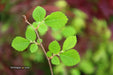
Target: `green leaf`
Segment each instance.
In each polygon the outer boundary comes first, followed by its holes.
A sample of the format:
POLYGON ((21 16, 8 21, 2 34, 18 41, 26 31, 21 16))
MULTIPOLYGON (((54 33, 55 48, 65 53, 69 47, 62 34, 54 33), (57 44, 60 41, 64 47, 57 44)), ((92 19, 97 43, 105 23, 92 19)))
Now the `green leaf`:
POLYGON ((36 52, 29 54, 29 56, 30 60, 36 62, 36 63, 40 63, 44 62, 44 58, 43 51, 39 48, 38 47, 38 52, 36 52))
POLYGON ((93 65, 92 61, 86 60, 82 60, 80 64, 79 65, 80 70, 82 70, 85 74, 89 74, 92 75, 92 72, 93 74, 95 70, 94 67, 94 63, 93 65), (87 68, 86 69, 86 67, 87 67, 87 68))
POLYGON ((54 70, 55 75, 66 75, 67 68, 66 70, 65 67, 63 63, 62 63, 58 65, 53 68, 53 72, 54 70))
POLYGON ((39 22, 43 21, 45 16, 46 16, 46 12, 45 9, 39 6, 37 6, 34 10, 32 14, 32 18, 33 17, 35 21, 39 22))
POLYGON ((78 9, 76 9, 73 11, 77 18, 78 17, 82 19, 87 19, 88 18, 87 14, 82 11, 78 9))
POLYGON ((52 37, 57 40, 59 41, 63 38, 62 37, 61 31, 63 30, 60 29, 52 28, 52 37))
POLYGON ((77 69, 72 69, 71 71, 71 75, 81 75, 79 70, 77 69))
POLYGON ((58 57, 56 56, 54 56, 51 60, 52 64, 57 65, 61 64, 60 63, 60 61, 58 57))
POLYGON ((46 53, 48 57, 51 57, 52 55, 53 54, 49 51, 46 53))
POLYGON ((41 44, 43 40, 41 38, 39 42, 39 39, 37 39, 37 43, 40 43, 41 40, 41 44))
POLYGON ((85 20, 80 18, 81 17, 77 17, 73 19, 72 24, 75 29, 77 33, 80 33, 84 28, 85 30, 86 25, 85 27, 85 20))
POLYGON ((18 36, 17 37, 13 39, 12 43, 12 47, 18 51, 22 51, 26 49, 30 43, 30 41, 22 37, 18 36))
POLYGON ((40 22, 34 22, 33 25, 34 28, 37 28, 39 24, 40 26, 39 27, 38 30, 41 36, 42 35, 43 35, 47 32, 48 28, 43 21, 42 23, 40 22))
POLYGON ((30 48, 30 52, 33 53, 37 51, 38 47, 36 44, 31 44, 30 48))
POLYGON ((40 22, 33 22, 33 24, 32 24, 34 28, 37 28, 40 22))
POLYGON ((65 52, 60 54, 61 61, 67 66, 73 66, 79 63, 80 62, 80 58, 79 54, 76 50, 72 49, 70 50, 69 50, 65 52))
POLYGON ((47 16, 45 20, 45 23, 49 26, 53 28, 60 28, 64 26, 65 26, 65 23, 66 25, 68 18, 65 16, 66 15, 61 12, 53 12, 53 13, 47 16))
POLYGON ((70 26, 68 26, 64 28, 62 32, 63 36, 66 37, 72 36, 76 34, 74 33, 76 33, 74 28, 70 26))
POLYGON ((26 30, 25 35, 27 39, 32 41, 36 40, 36 34, 34 30, 31 26, 28 26, 26 30))
POLYGON ((76 36, 71 36, 69 37, 64 41, 63 46, 63 51, 66 50, 73 48, 76 44, 77 43, 77 39, 76 36))
POLYGON ((52 41, 49 45, 49 47, 48 47, 51 52, 55 54, 59 53, 61 48, 60 47, 59 43, 56 41, 52 41))
POLYGON ((57 35, 53 34, 52 36, 57 40, 60 41, 62 39, 62 35, 60 34, 55 34, 57 35))
POLYGON ((43 22, 42 25, 41 23, 38 29, 38 30, 41 36, 42 35, 43 35, 47 32, 48 28, 43 22))

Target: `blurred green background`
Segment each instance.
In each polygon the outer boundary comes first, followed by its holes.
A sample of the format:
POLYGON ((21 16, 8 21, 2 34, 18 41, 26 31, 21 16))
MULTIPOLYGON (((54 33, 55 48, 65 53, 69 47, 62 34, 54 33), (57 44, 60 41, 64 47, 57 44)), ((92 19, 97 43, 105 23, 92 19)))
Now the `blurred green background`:
MULTIPOLYGON (((33 22, 32 13, 33 9, 37 6, 42 6, 47 11, 47 15, 55 11, 61 11, 66 14, 66 15, 69 19, 69 20, 66 26, 66 29, 73 29, 74 33, 66 33, 72 35, 74 35, 73 34, 77 36, 77 40, 78 40, 77 44, 75 48, 79 53, 81 57, 81 61, 78 65, 71 67, 66 67, 63 63, 58 66, 51 65, 53 66, 54 75, 113 75, 113 0, 0 0, 0 75, 50 75, 50 72, 48 64, 46 59, 40 47, 36 53, 30 53, 29 48, 27 49, 23 52, 18 52, 14 50, 11 46, 12 39, 16 36, 21 36, 25 37, 24 34, 27 26, 22 15, 26 15, 31 24, 33 22), (10 69, 10 66, 28 66, 31 68, 28 70, 14 70, 10 69)), ((69 36, 62 32, 62 29, 58 30, 54 29, 49 29, 47 33, 45 35, 41 35, 45 49, 48 51, 48 46, 50 42, 54 40, 58 40, 61 45, 65 39, 65 38, 69 36)))

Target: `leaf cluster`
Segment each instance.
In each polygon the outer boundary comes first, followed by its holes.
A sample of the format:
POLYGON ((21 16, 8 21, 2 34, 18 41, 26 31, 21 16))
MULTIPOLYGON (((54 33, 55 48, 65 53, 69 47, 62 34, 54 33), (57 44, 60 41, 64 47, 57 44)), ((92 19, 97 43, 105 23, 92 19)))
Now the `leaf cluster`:
POLYGON ((53 41, 50 43, 48 49, 50 50, 47 52, 47 56, 51 58, 51 60, 52 64, 59 65, 60 64, 60 60, 67 66, 73 66, 79 63, 80 61, 80 57, 78 52, 74 49, 72 49, 76 44, 77 43, 77 39, 76 36, 71 36, 67 38, 66 39, 63 44, 62 50, 61 51, 61 47, 57 41, 53 41))
POLYGON ((76 50, 72 49, 76 44, 77 43, 77 39, 76 36, 71 36, 74 35, 76 33, 73 28, 68 26, 66 28, 65 25, 66 24, 68 19, 67 18, 63 13, 58 11, 56 12, 51 13, 50 15, 46 16, 46 10, 43 8, 39 6, 35 8, 33 12, 32 17, 34 18, 35 22, 32 23, 32 27, 31 25, 26 28, 25 37, 25 38, 18 36, 14 38, 12 42, 12 46, 15 50, 20 51, 24 51, 30 44, 30 52, 33 53, 37 51, 38 49, 38 45, 40 45, 42 41, 42 40, 38 38, 37 40, 36 35, 37 37, 36 32, 36 31, 40 33, 40 35, 44 35, 48 30, 48 27, 51 27, 53 29, 60 29, 64 27, 65 27, 62 31, 61 33, 65 36, 63 37, 67 37, 63 44, 62 50, 61 47, 57 41, 54 41, 50 43, 48 47, 49 49, 48 53, 47 51, 47 56, 52 59, 51 60, 52 64, 58 65, 59 63, 60 65, 60 60, 67 66, 73 66, 79 63, 80 62, 80 58, 79 54, 76 50))
POLYGON ((43 8, 39 6, 35 8, 33 12, 32 17, 34 18, 35 22, 32 23, 32 26, 28 26, 26 30, 25 35, 26 39, 22 37, 18 36, 13 39, 12 43, 12 47, 16 49, 18 51, 22 51, 26 49, 29 45, 31 42, 30 50, 31 52, 35 52, 38 48, 37 44, 39 44, 39 38, 37 42, 35 41, 36 39, 36 34, 33 28, 33 26, 36 30, 37 28, 37 31, 41 34, 39 35, 43 35, 47 32, 48 28, 48 27, 55 28, 60 28, 64 26, 65 26, 65 23, 66 25, 68 19, 67 18, 63 13, 58 11, 56 12, 51 13, 50 15, 46 16, 46 10, 43 8))

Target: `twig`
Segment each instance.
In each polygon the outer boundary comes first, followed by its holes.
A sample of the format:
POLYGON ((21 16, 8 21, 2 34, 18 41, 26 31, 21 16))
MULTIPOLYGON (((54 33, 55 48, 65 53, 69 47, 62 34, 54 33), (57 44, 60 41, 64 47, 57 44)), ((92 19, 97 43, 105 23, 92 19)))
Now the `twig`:
MULTIPOLYGON (((45 49, 42 43, 41 42, 40 37, 37 31, 32 25, 27 19, 25 15, 23 15, 24 18, 26 23, 27 23, 31 26, 32 26, 33 30, 34 29, 38 39, 39 39, 40 45, 41 46, 44 53, 48 61, 49 67, 50 67, 51 75, 53 75, 53 73, 52 66, 48 57, 47 57, 45 49)), ((39 26, 39 25, 38 24, 38 26, 39 26)))
POLYGON ((38 43, 35 41, 30 41, 30 43, 34 43, 38 45, 40 45, 40 43, 38 43))
POLYGON ((39 23, 39 24, 36 28, 35 30, 37 30, 39 27, 41 23, 39 23))
POLYGON ((55 56, 59 56, 62 52, 63 54, 63 51, 61 51, 57 54, 52 54, 54 55, 48 58, 51 59, 55 56))

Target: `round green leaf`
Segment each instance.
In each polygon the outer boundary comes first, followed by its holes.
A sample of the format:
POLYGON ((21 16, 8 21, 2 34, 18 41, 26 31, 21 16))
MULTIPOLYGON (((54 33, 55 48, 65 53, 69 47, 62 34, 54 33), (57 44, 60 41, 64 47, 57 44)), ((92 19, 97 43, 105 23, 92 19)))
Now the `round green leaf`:
POLYGON ((72 49, 70 50, 69 50, 65 52, 60 54, 61 61, 67 66, 73 66, 79 63, 80 62, 80 58, 79 54, 76 50, 72 49))
POLYGON ((41 36, 42 35, 43 35, 47 32, 48 28, 43 21, 42 23, 40 22, 34 22, 33 24, 34 28, 37 28, 39 24, 40 25, 38 29, 38 30, 41 36))
POLYGON ((53 12, 53 13, 47 16, 45 20, 45 23, 49 26, 53 28, 60 28, 64 26, 65 26, 65 23, 66 25, 68 18, 65 16, 66 15, 61 12, 53 12))
POLYGON ((49 45, 49 47, 48 47, 51 52, 55 54, 59 53, 61 48, 60 47, 59 43, 56 41, 52 41, 49 45))
POLYGON ((30 41, 22 37, 17 36, 19 37, 14 38, 12 42, 12 47, 18 51, 22 51, 26 49, 30 43, 30 41))
POLYGON ((74 28, 70 26, 68 26, 64 28, 62 32, 63 36, 66 37, 72 36, 76 34, 74 33, 76 33, 74 28))
POLYGON ((42 44, 43 39, 42 41, 42 39, 38 40, 40 39, 37 39, 37 43, 40 43, 40 40, 42 44))
POLYGON ((49 51, 45 54, 49 57, 53 56, 51 55, 53 54, 49 51))
POLYGON ((34 28, 37 28, 40 22, 33 22, 33 24, 32 24, 34 28))
POLYGON ((32 16, 34 19, 34 20, 38 22, 43 21, 44 17, 46 16, 46 12, 45 9, 39 6, 35 8, 32 14, 32 16))
POLYGON ((37 51, 38 47, 36 44, 31 44, 30 48, 30 52, 33 53, 37 51))
POLYGON ((27 39, 32 41, 36 40, 36 34, 34 30, 31 26, 28 26, 26 30, 25 35, 27 39))
POLYGON ((76 36, 71 36, 69 37, 64 41, 63 46, 63 50, 67 50, 72 48, 76 45, 77 41, 77 40, 76 36))
POLYGON ((41 36, 42 35, 43 35, 47 32, 48 28, 43 22, 42 25, 41 23, 38 29, 38 30, 41 36))
POLYGON ((60 63, 60 61, 58 57, 56 56, 54 56, 51 60, 52 64, 57 65, 61 64, 60 63))
POLYGON ((72 69, 71 71, 71 75, 81 75, 79 70, 77 69, 72 69))

